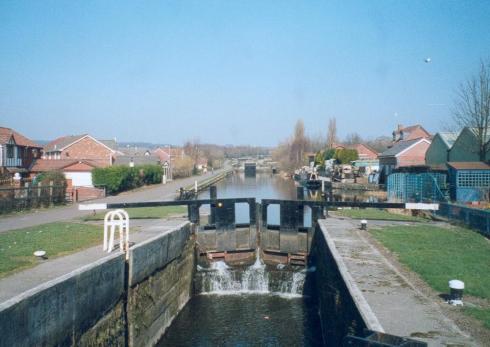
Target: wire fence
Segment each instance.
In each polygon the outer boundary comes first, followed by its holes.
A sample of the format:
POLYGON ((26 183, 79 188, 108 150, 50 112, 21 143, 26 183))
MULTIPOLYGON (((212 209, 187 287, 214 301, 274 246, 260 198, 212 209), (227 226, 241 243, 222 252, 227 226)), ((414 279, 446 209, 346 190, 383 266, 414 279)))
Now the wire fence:
POLYGON ((67 187, 64 185, 43 185, 39 184, 26 187, 12 188, 0 188, 0 214, 28 210, 34 208, 46 207, 65 204, 70 201, 70 197, 67 193, 67 187))
POLYGON ((445 174, 437 173, 395 173, 388 176, 387 189, 387 193, 389 201, 416 202, 447 201, 449 193, 445 174))

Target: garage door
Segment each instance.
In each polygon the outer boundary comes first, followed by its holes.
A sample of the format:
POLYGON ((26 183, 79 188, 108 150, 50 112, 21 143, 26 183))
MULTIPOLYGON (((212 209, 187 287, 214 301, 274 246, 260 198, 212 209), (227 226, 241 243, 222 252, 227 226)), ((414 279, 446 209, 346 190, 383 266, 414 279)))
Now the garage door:
POLYGON ((65 172, 65 177, 72 180, 72 186, 76 187, 80 187, 82 186, 87 187, 91 187, 93 186, 92 181, 92 173, 90 172, 65 172))

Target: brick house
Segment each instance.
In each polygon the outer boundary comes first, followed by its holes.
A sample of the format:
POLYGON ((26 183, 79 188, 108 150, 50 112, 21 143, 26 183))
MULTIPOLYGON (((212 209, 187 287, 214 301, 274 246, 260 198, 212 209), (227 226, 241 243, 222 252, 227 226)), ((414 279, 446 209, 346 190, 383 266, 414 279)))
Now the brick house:
POLYGON ((6 176, 12 176, 16 173, 23 174, 27 174, 29 168, 34 160, 40 156, 42 147, 14 130, 6 127, 0 127, 0 173, 6 176))
POLYGON ((68 159, 60 159, 54 160, 44 159, 40 159, 35 161, 30 169, 31 177, 43 172, 54 171, 59 171, 64 173, 67 183, 68 188, 77 187, 93 187, 91 170, 99 167, 103 167, 100 162, 88 160, 68 159))
POLYGON ((99 163, 102 166, 109 166, 113 164, 116 151, 103 142, 98 140, 87 134, 82 135, 68 136, 61 137, 47 144, 43 149, 43 154, 42 158, 46 160, 88 160, 99 163))
POLYGON ((403 125, 399 124, 396 130, 394 130, 392 134, 393 136, 393 145, 401 141, 405 141, 423 138, 427 139, 431 139, 431 134, 420 125, 418 124, 412 126, 404 127, 403 125))
POLYGON ((425 138, 419 138, 411 140, 397 142, 390 148, 379 155, 380 177, 380 183, 384 183, 387 176, 391 174, 396 169, 401 167, 416 166, 420 166, 425 165, 425 155, 431 143, 431 141, 425 138))

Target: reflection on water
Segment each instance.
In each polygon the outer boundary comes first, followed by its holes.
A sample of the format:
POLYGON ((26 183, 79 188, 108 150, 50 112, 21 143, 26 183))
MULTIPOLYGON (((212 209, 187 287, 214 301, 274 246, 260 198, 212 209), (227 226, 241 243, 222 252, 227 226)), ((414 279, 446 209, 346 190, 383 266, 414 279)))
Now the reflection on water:
MULTIPOLYGON (((218 198, 256 198, 259 203, 263 199, 287 199, 292 200, 296 199, 298 183, 291 179, 286 179, 279 175, 263 173, 257 173, 257 177, 246 177, 243 172, 229 176, 216 184, 217 190, 218 198)), ((386 197, 382 194, 375 192, 371 192, 334 190, 330 193, 326 192, 326 199, 332 201, 352 201, 375 202, 386 201, 386 197)), ((236 223, 249 223, 249 217, 248 204, 236 204, 236 223)), ((279 224, 279 205, 270 205, 268 208, 268 224, 279 224)), ((323 200, 322 194, 321 190, 304 190, 304 200, 323 200)), ((305 207, 305 226, 309 228, 311 221, 311 210, 305 207)), ((209 190, 199 193, 199 198, 206 199, 210 198, 209 190)), ((202 212, 209 212, 209 207, 204 206, 202 212)))
POLYGON ((179 314, 166 334, 156 346, 271 346, 322 346, 320 325, 317 313, 318 308, 308 302, 308 298, 286 298, 269 294, 263 295, 247 295, 199 295, 192 298, 179 314))

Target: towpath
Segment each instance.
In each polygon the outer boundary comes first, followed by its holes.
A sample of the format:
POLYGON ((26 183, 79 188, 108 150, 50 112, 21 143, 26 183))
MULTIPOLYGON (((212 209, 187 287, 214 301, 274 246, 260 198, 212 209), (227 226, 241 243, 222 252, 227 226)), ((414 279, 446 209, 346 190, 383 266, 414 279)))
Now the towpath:
MULTIPOLYGON (((348 219, 332 217, 319 221, 320 226, 344 279, 350 286, 354 292, 353 296, 358 297, 357 304, 371 320, 378 330, 382 329, 389 334, 414 338, 425 341, 431 346, 477 346, 473 339, 459 329, 455 323, 445 316, 441 308, 435 301, 424 294, 378 250, 364 231, 359 230, 359 221, 348 219)), ((394 222, 382 222, 378 224, 394 224, 394 222)), ((370 226, 377 223, 370 221, 370 226)))
MULTIPOLYGON (((173 200, 176 196, 177 192, 179 188, 191 185, 196 181, 201 182, 221 173, 230 168, 223 168, 212 173, 175 180, 164 184, 153 185, 145 187, 132 191, 122 193, 116 196, 112 196, 90 201, 93 203, 109 203, 132 202, 141 202, 167 200, 173 200)), ((33 226, 46 223, 68 220, 90 214, 90 211, 78 211, 78 204, 74 204, 66 207, 57 207, 50 209, 26 213, 22 213, 18 215, 8 216, 0 218, 0 232, 33 226)))
MULTIPOLYGON (((109 254, 102 250, 102 244, 75 253, 53 259, 41 260, 37 266, 19 272, 4 278, 0 279, 0 303, 8 300, 26 291, 34 288, 42 284, 71 272, 107 256, 109 254)), ((130 234, 130 242, 136 244, 155 236, 173 229, 186 222, 188 218, 173 218, 169 219, 160 219, 132 220, 130 227, 132 231, 130 234)), ((102 223, 97 223, 101 225, 101 233, 103 232, 102 223)), ((117 248, 114 252, 118 252, 117 248)))

